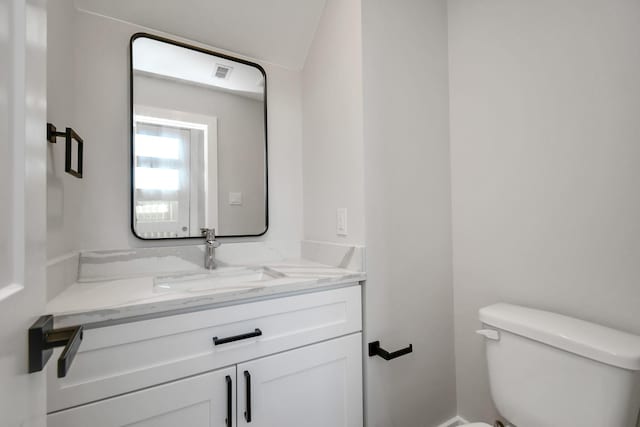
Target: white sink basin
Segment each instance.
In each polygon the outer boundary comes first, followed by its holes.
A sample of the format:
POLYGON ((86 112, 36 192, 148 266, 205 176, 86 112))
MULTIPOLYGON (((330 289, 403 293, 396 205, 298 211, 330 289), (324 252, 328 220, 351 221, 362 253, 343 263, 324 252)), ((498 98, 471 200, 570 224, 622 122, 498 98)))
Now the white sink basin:
POLYGON ((201 273, 178 274, 158 276, 154 277, 154 291, 159 292, 195 292, 215 290, 227 291, 258 288, 267 286, 267 282, 277 278, 285 277, 283 274, 263 267, 222 267, 217 269, 201 273))

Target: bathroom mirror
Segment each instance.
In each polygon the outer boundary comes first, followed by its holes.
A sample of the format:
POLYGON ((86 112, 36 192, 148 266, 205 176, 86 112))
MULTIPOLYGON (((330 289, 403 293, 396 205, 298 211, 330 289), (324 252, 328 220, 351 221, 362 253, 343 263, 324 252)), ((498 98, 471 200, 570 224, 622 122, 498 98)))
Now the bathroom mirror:
POLYGON ((253 63, 153 35, 138 33, 131 38, 131 83, 131 213, 133 234, 142 239, 202 238, 201 228, 215 228, 217 237, 257 236, 264 234, 268 227, 266 103, 266 75, 263 68, 253 63))

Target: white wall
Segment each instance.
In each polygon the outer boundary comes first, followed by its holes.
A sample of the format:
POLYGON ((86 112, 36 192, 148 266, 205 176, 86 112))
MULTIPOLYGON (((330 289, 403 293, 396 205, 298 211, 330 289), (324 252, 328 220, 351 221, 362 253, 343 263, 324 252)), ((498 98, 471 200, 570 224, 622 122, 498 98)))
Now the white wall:
POLYGON ((328 0, 313 41, 302 73, 303 91, 303 168, 304 190, 304 239, 349 243, 364 243, 363 144, 362 113, 362 64, 360 0, 328 0), (348 236, 337 236, 336 231, 336 208, 348 208, 348 236))
MULTIPOLYGON (((64 84, 66 96, 73 96, 72 106, 50 106, 48 114, 60 127, 73 126, 85 140, 84 179, 67 184, 73 177, 65 178, 63 189, 66 198, 73 194, 74 203, 63 212, 65 228, 49 224, 49 256, 74 249, 101 249, 152 246, 159 246, 159 242, 146 242, 136 239, 130 231, 129 130, 129 39, 133 33, 146 29, 126 23, 83 12, 73 11, 71 30, 64 34, 72 36, 73 44, 52 40, 52 44, 73 50, 71 62, 51 70, 49 80, 62 90, 64 84), (68 115, 67 108, 72 108, 74 114, 68 115), (69 79, 68 72, 73 72, 73 79, 69 79)), ((267 72, 269 92, 268 96, 270 228, 267 235, 253 240, 300 240, 302 236, 301 131, 301 85, 300 72, 262 63, 267 72)), ((181 244, 176 241, 167 241, 169 245, 181 244)), ((55 13, 55 8, 49 7, 50 13, 55 13)), ((192 240, 183 244, 193 244, 192 240)))
POLYGON ((386 1, 328 0, 303 70, 303 118, 304 230, 306 239, 351 243, 367 243, 367 278, 365 289, 365 309, 366 341, 380 340, 390 351, 413 343, 414 353, 392 362, 370 357, 366 361, 366 414, 369 427, 436 425, 456 415, 453 325, 453 304, 451 270, 450 181, 448 135, 448 103, 446 5, 444 0, 390 2, 386 1), (345 237, 336 236, 336 210, 347 206, 349 235, 345 237))
POLYGON ((364 116, 367 271, 366 296, 366 341, 380 340, 384 348, 394 350, 413 343, 414 353, 390 362, 377 358, 367 360, 368 425, 372 427, 407 426, 435 426, 454 416, 456 411, 451 262, 451 217, 448 131, 447 20, 446 2, 442 0, 405 0, 399 1, 369 0, 363 2, 362 14, 363 38, 364 116))
MULTIPOLYGON (((640 243, 640 144, 640 120, 640 52, 636 47, 640 29, 640 4, 634 0, 499 1, 448 0, 448 14, 452 212, 449 203, 447 124, 447 13, 445 0, 389 2, 329 0, 302 73, 266 64, 269 82, 269 163, 271 228, 265 239, 291 240, 306 239, 367 244, 366 322, 368 339, 378 338, 391 350, 413 342, 414 354, 389 363, 367 359, 368 418, 371 426, 431 425, 455 413, 454 382, 456 378, 459 413, 471 419, 491 421, 496 417, 489 394, 482 340, 475 335, 478 308, 500 300, 554 310, 640 334, 637 316, 640 243), (453 277, 456 358, 453 372, 451 300, 450 214, 453 219, 453 277), (335 236, 335 217, 338 206, 349 209, 349 236, 335 236), (304 234, 302 228, 302 176, 304 180, 304 234)), ((49 57, 49 119, 61 127, 72 125, 86 139, 85 179, 80 181, 61 173, 60 145, 48 167, 58 167, 49 183, 49 257, 77 248, 117 248, 146 245, 129 232, 128 38, 141 28, 76 11, 71 21, 61 8, 50 8, 50 24, 49 57)))
MULTIPOLYGON (((47 28, 47 121, 55 125, 62 132, 66 126, 76 127, 71 120, 74 114, 74 99, 73 86, 75 71, 73 64, 74 52, 74 36, 73 25, 75 13, 72 0, 59 0, 55 7, 47 6, 47 19, 49 24, 47 28)), ((64 139, 58 139, 57 144, 47 144, 47 256, 51 259, 71 251, 74 245, 73 238, 74 230, 78 220, 77 214, 81 200, 81 181, 64 172, 65 153, 64 139)))
POLYGON ((458 405, 461 414, 471 419, 489 421, 495 417, 489 395, 482 339, 473 333, 478 326, 477 309, 501 300, 556 311, 639 334, 640 274, 640 121, 637 116, 640 109, 640 3, 634 0, 579 0, 551 1, 449 0, 449 20, 454 273, 458 405))
POLYGON ((260 234, 265 229, 265 205, 264 201, 265 171, 264 106, 260 100, 176 81, 144 75, 136 75, 134 79, 135 91, 135 105, 156 107, 166 110, 193 113, 217 118, 217 175, 211 178, 210 185, 214 185, 219 193, 216 209, 218 221, 216 233, 222 235, 260 234), (242 205, 229 205, 229 192, 242 192, 242 205))

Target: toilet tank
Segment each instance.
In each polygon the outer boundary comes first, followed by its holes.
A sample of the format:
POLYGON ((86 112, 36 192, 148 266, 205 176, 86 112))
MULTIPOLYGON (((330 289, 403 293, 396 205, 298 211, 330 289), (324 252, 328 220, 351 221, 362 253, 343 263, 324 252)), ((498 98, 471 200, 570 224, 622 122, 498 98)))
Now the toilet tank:
POLYGON ((478 332, 486 336, 486 350, 491 391, 496 408, 508 421, 519 427, 640 427, 640 337, 584 321, 552 313, 509 304, 496 304, 480 309, 479 316, 486 329, 478 332))

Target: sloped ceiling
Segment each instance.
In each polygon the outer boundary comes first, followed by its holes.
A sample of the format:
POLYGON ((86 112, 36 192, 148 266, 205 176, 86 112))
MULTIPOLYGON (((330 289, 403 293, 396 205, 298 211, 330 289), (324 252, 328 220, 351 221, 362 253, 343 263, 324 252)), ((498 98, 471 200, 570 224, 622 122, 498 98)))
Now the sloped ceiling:
POLYGON ((299 69, 303 67, 306 56, 325 5, 326 0, 107 0, 75 0, 76 8, 140 25, 217 47, 288 68, 299 69))

